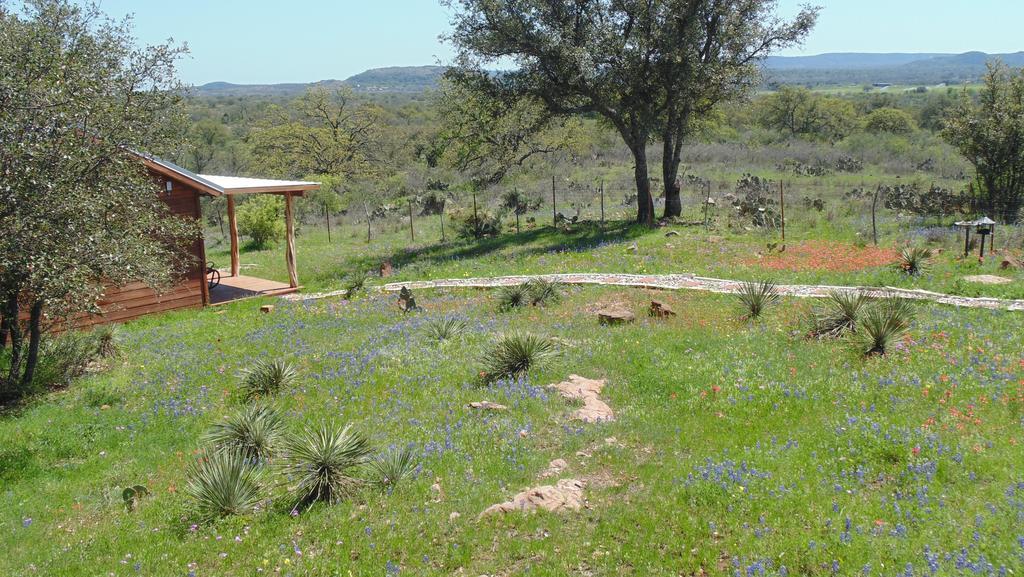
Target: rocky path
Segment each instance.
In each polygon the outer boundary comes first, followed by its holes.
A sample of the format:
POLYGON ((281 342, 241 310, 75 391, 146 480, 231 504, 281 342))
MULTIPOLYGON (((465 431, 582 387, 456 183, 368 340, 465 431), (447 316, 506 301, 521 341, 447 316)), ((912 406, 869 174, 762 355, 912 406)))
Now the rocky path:
MULTIPOLYGON (((428 280, 390 283, 381 287, 386 291, 398 291, 404 286, 412 289, 445 288, 490 288, 522 284, 537 278, 568 284, 618 286, 668 290, 694 290, 718 293, 738 293, 742 284, 740 281, 700 277, 691 274, 647 275, 589 273, 570 273, 564 274, 529 275, 477 278, 428 280)), ((980 297, 965 297, 920 290, 905 289, 892 287, 852 287, 821 285, 778 285, 779 292, 784 295, 805 298, 822 298, 834 290, 862 292, 871 296, 897 296, 909 299, 927 301, 960 307, 1020 311, 1024 311, 1024 300, 1014 300, 980 297)))

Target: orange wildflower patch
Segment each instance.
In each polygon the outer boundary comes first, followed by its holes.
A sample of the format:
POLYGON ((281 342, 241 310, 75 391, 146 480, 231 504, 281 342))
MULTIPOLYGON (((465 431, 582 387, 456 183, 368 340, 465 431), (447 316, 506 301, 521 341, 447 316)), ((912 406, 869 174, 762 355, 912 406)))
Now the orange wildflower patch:
POLYGON ((774 270, 850 272, 889 265, 896 261, 897 253, 892 248, 870 247, 860 248, 849 244, 820 241, 806 241, 787 246, 785 252, 772 254, 763 258, 743 263, 774 270))

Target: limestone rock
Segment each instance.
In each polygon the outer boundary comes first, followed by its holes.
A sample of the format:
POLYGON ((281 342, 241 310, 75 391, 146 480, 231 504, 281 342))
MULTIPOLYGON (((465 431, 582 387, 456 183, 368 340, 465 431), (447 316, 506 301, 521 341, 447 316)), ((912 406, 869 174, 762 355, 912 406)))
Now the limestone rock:
POLYGON ((649 312, 650 316, 660 318, 674 317, 678 314, 666 303, 656 300, 651 301, 649 312))
POLYGON ((1021 261, 1014 257, 1009 255, 1003 257, 1001 264, 1001 269, 1006 270, 1019 270, 1024 268, 1024 264, 1021 263, 1021 261))
POLYGON ((573 419, 591 423, 614 420, 614 413, 610 406, 598 397, 605 384, 605 380, 594 380, 571 374, 567 380, 557 384, 549 385, 549 388, 558 390, 563 398, 583 401, 583 406, 572 414, 573 419))
POLYGON ((538 510, 557 512, 569 510, 581 510, 584 501, 583 496, 584 482, 574 479, 563 479, 558 481, 556 485, 547 485, 530 488, 514 496, 511 500, 493 505, 481 513, 480 517, 513 512, 532 512, 538 510))
POLYGON ((1012 283, 1014 280, 1007 278, 994 275, 986 275, 977 275, 964 277, 965 281, 974 283, 994 285, 1012 283))
POLYGON ((275 307, 274 305, 262 305, 260 308, 260 312, 266 314, 272 313, 275 307))
POLYGON ((568 467, 568 463, 563 459, 558 458, 550 462, 548 467, 545 471, 541 473, 540 477, 545 478, 556 477, 562 473, 568 467))
POLYGON ((598 319, 601 324, 610 325, 632 323, 635 319, 635 314, 623 305, 618 304, 610 306, 598 311, 598 319))
POLYGON ((386 260, 382 262, 379 268, 379 273, 380 277, 384 278, 392 276, 393 272, 393 268, 392 264, 390 260, 386 260))
POLYGON ((467 408, 485 411, 503 411, 507 410, 507 406, 489 401, 470 402, 467 406, 467 408))

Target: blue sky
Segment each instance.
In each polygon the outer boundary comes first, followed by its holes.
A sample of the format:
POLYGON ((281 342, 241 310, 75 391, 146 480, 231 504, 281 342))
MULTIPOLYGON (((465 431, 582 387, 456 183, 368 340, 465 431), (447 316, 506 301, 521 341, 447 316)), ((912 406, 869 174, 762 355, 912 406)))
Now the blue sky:
MULTIPOLYGON (((452 51, 437 38, 447 30, 451 14, 434 0, 99 0, 104 11, 116 17, 134 13, 137 37, 144 43, 156 43, 171 38, 189 45, 193 54, 179 66, 182 79, 194 85, 219 80, 241 83, 305 82, 333 78, 342 79, 373 67, 445 63, 452 51)), ((816 0, 825 7, 819 24, 803 48, 785 54, 816 54, 826 52, 961 52, 977 50, 993 53, 1024 51, 1024 38, 1019 31, 1024 20, 1024 0, 816 0)), ((779 0, 780 14, 793 15, 803 0, 779 0)))

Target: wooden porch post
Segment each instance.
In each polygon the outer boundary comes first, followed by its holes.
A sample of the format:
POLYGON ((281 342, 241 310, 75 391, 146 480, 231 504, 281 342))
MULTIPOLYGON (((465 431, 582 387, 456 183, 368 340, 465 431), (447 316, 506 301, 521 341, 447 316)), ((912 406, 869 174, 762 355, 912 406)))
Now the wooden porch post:
POLYGON ((238 277, 240 272, 239 255, 239 247, 237 225, 235 210, 235 203, 233 195, 227 194, 227 210, 229 225, 230 246, 231 272, 231 277, 238 277))
POLYGON ((285 193, 286 244, 286 262, 289 278, 289 283, 292 288, 296 288, 299 286, 297 277, 294 233, 293 210, 293 195, 290 193, 285 193))

